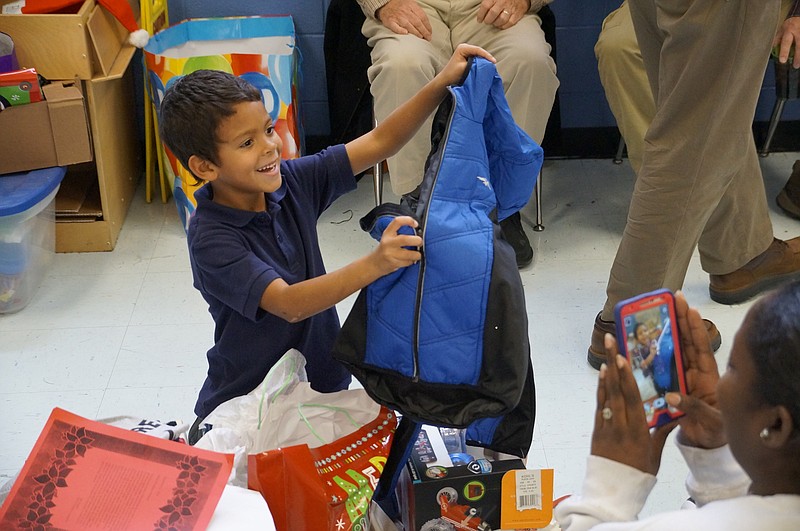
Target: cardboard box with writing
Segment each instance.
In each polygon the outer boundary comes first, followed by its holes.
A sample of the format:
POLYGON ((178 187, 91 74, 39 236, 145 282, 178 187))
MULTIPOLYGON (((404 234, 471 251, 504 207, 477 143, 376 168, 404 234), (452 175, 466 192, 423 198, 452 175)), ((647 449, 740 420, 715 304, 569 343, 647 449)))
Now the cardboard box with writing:
POLYGON ((0 131, 4 132, 0 145, 0 174, 25 171, 56 166, 63 166, 92 160, 92 154, 84 98, 79 88, 70 82, 56 82, 43 87, 46 101, 10 107, 0 112, 0 131))
POLYGON ((490 531, 502 529, 545 529, 551 524, 552 516, 553 473, 551 469, 527 470, 521 458, 495 461, 479 458, 468 463, 454 465, 436 428, 425 426, 414 446, 410 458, 398 484, 398 492, 404 527, 407 531, 490 531))

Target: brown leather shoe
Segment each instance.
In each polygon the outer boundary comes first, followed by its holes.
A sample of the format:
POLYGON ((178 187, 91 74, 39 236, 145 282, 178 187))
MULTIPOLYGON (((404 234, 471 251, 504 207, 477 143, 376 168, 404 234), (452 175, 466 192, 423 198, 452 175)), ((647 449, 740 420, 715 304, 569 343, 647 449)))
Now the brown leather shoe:
POLYGON ((765 251, 737 270, 723 275, 710 275, 709 293, 712 300, 724 304, 739 304, 765 291, 785 282, 800 278, 800 236, 786 241, 774 239, 771 245, 765 251))
MULTIPOLYGON (((590 346, 588 350, 587 361, 594 369, 599 370, 601 365, 606 361, 606 352, 604 344, 605 333, 609 333, 616 337, 616 330, 615 323, 602 320, 599 312, 596 317, 591 339, 590 346)), ((705 325, 709 336, 710 345, 713 352, 715 352, 721 347, 721 335, 714 323, 707 319, 703 319, 705 325)))
POLYGON ((777 205, 788 215, 793 218, 800 219, 800 159, 793 164, 793 171, 783 188, 776 198, 777 205))

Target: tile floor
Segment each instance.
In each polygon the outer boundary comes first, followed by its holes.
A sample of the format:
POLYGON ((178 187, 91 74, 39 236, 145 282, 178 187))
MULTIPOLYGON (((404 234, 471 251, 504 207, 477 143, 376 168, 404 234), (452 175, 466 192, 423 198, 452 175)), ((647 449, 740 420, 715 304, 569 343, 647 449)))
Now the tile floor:
MULTIPOLYGON (((89 418, 134 415, 144 418, 193 420, 192 406, 205 374, 205 352, 212 341, 213 325, 203 300, 192 286, 184 235, 173 202, 146 204, 141 185, 113 253, 58 254, 31 303, 17 314, 0 315, 0 485, 18 472, 52 408, 57 406, 89 418)), ((537 390, 538 416, 528 466, 555 468, 555 495, 578 492, 590 443, 596 374, 586 363, 586 351, 594 317, 603 302, 606 280, 625 220, 634 177, 627 162, 618 166, 607 160, 547 160, 544 169, 544 232, 527 229, 536 253, 534 263, 520 272, 525 286, 537 390)), ((364 178, 355 192, 336 201, 319 222, 321 244, 329 271, 368 251, 374 243, 358 226, 358 219, 373 206, 371 178, 364 178)), ((706 277, 696 257, 689 269, 684 290, 691 303, 717 324, 724 338, 718 358, 724 368, 733 336, 748 305, 724 307, 709 300, 706 277)), ((679 507, 686 496, 683 485, 686 469, 675 448, 668 442, 658 483, 643 513, 679 507)), ((797 153, 775 153, 761 161, 770 204, 789 175, 797 153)), ((771 207, 776 237, 787 238, 800 234, 800 224, 771 207)), ((342 318, 349 312, 354 296, 337 305, 342 318)), ((530 204, 523 213, 532 220, 534 211, 530 204)), ((385 200, 397 200, 387 189, 385 200)))

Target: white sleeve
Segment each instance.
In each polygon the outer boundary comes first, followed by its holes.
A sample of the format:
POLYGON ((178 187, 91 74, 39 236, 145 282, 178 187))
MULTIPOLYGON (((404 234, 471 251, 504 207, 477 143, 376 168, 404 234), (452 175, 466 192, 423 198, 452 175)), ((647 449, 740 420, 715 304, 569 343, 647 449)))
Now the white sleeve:
POLYGON ((629 466, 605 458, 589 455, 587 462, 587 467, 581 494, 572 496, 561 502, 555 509, 555 518, 563 531, 580 531, 589 529, 602 522, 626 522, 635 521, 656 481, 656 477, 629 466))
POLYGON ((751 482, 750 479, 732 455, 728 445, 715 449, 702 449, 683 445, 676 441, 676 445, 681 452, 689 468, 690 472, 686 480, 686 487, 689 494, 698 506, 700 507, 712 501, 731 498, 746 495, 751 482))
POLYGON ((388 3, 389 0, 356 0, 365 15, 374 19, 378 19, 375 15, 376 11, 388 3))

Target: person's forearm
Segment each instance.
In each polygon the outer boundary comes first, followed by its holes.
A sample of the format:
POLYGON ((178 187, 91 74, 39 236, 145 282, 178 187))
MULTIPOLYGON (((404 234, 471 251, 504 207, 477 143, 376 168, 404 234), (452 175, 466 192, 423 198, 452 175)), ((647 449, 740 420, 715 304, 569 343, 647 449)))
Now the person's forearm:
POLYGON ((688 446, 682 443, 680 438, 676 438, 676 444, 690 469, 690 473, 686 480, 686 489, 699 507, 712 501, 745 495, 750 485, 750 479, 732 455, 728 445, 712 449, 704 449, 688 446))
POLYGON ((411 98, 396 109, 373 130, 377 141, 387 150, 386 157, 396 154, 416 133, 424 122, 440 105, 447 93, 449 87, 437 75, 411 98))
POLYGON ((300 321, 330 308, 382 276, 383 274, 374 264, 367 255, 333 272, 293 284, 288 284, 280 278, 272 282, 267 288, 262 296, 261 303, 262 308, 292 323, 300 321))
POLYGON ((586 473, 580 494, 572 496, 561 502, 555 510, 555 516, 558 523, 564 531, 584 531, 604 522, 630 522, 635 521, 656 481, 656 477, 629 466, 601 457, 589 456, 586 473))

